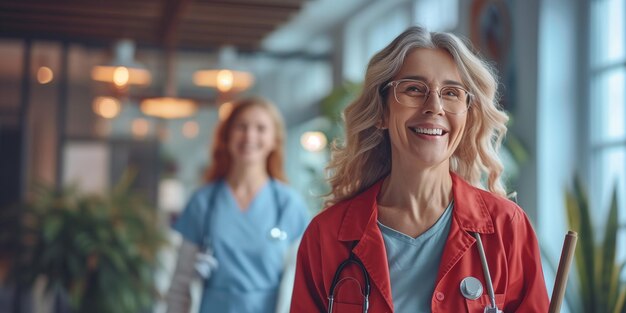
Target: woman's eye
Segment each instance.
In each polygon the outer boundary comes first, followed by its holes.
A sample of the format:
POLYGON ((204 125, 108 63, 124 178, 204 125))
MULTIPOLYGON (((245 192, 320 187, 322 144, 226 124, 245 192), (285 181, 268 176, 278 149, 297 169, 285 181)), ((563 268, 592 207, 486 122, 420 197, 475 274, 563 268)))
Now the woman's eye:
POLYGON ((416 85, 408 85, 403 88, 403 89, 405 93, 414 94, 419 94, 421 95, 426 93, 426 88, 422 87, 424 86, 416 85))
POLYGON ((441 93, 442 95, 442 96, 450 98, 457 98, 459 97, 461 93, 460 90, 459 90, 455 88, 444 88, 441 93))

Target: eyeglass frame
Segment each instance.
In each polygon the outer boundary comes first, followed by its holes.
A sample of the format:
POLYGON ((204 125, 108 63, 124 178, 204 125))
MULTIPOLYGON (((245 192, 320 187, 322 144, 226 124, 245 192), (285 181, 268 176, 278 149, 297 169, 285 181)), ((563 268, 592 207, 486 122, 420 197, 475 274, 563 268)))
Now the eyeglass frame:
POLYGON ((466 103, 466 110, 462 112, 451 112, 445 109, 442 103, 440 105, 443 110, 447 113, 457 115, 466 113, 470 108, 473 102, 474 98, 474 94, 470 92, 466 89, 460 86, 452 85, 444 85, 437 89, 433 89, 425 82, 420 80, 407 78, 408 79, 403 79, 395 80, 391 81, 384 86, 383 91, 389 87, 393 87, 393 95, 395 100, 399 103, 403 105, 398 99, 396 91, 396 88, 400 83, 408 81, 409 82, 415 82, 422 83, 427 89, 425 94, 425 98, 423 102, 420 106, 423 106, 428 100, 432 91, 435 91, 440 101, 443 101, 441 93, 441 89, 448 87, 459 89, 463 91, 467 94, 466 103))

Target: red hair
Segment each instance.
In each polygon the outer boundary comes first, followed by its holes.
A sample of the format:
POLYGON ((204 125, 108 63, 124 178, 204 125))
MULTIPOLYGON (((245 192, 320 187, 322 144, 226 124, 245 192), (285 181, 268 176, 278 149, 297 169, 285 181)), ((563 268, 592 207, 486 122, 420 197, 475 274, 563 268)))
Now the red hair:
POLYGON ((275 149, 267 156, 266 169, 269 176, 280 181, 286 182, 283 165, 284 163, 284 148, 285 132, 284 123, 281 115, 277 108, 269 100, 259 97, 250 97, 234 101, 232 109, 226 118, 220 121, 216 128, 216 130, 211 151, 212 161, 210 166, 205 175, 205 181, 210 182, 222 179, 228 175, 232 165, 232 159, 228 150, 229 135, 234 122, 239 115, 246 110, 253 107, 257 107, 266 111, 273 121, 275 132, 275 149))

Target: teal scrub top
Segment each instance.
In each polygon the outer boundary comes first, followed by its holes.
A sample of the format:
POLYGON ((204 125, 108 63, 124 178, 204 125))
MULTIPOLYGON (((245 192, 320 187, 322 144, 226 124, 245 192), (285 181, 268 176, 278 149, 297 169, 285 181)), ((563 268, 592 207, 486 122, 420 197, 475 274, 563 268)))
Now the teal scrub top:
POLYGON ((268 182, 257 194, 246 211, 241 211, 230 188, 224 181, 220 180, 205 186, 194 193, 183 212, 174 225, 174 229, 181 233, 184 239, 199 246, 203 244, 202 236, 208 233, 215 258, 219 261, 219 266, 205 283, 200 309, 201 313, 216 312, 231 313, 274 313, 287 248, 301 236, 310 220, 304 202, 297 192, 284 184, 273 180, 268 182), (271 238, 270 231, 275 225, 287 233, 287 240, 279 240, 271 238), (213 191, 214 205, 210 204, 213 191), (279 209, 282 213, 278 222, 279 209))
POLYGON ((394 312, 399 313, 426 313, 431 312, 431 300, 435 287, 436 277, 439 271, 439 267, 444 248, 449 232, 452 218, 453 202, 451 202, 436 222, 425 232, 414 238, 377 222, 383 236, 388 262, 394 312))

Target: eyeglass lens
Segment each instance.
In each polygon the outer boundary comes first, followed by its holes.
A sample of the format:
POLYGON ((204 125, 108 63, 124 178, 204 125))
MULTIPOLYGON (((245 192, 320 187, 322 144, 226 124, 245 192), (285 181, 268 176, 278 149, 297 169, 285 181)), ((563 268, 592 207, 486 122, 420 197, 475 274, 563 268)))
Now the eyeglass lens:
MULTIPOLYGON (((420 81, 405 80, 394 84, 394 95, 396 99, 400 104, 411 107, 421 107, 430 96, 431 92, 429 86, 420 81)), ((441 100, 441 104, 444 110, 451 113, 462 113, 468 110, 468 103, 467 99, 469 95, 464 89, 453 86, 444 86, 439 89, 434 91, 441 100)))

